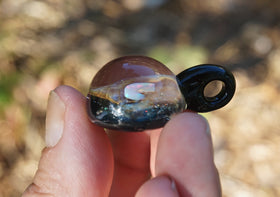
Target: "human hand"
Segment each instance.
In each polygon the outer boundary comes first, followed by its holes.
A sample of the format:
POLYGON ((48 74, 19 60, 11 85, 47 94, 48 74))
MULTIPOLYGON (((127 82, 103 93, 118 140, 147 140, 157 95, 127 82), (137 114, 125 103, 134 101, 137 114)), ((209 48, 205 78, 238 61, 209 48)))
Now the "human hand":
POLYGON ((151 131, 137 132, 106 131, 102 128, 91 123, 88 119, 85 106, 86 98, 76 90, 67 86, 60 86, 50 93, 46 122, 46 147, 43 151, 36 174, 31 185, 24 192, 23 197, 42 196, 62 196, 85 197, 89 196, 104 197, 111 196, 124 197, 129 196, 146 197, 150 196, 171 197, 179 196, 208 197, 216 197, 221 196, 219 177, 213 159, 213 148, 208 124, 205 119, 195 113, 186 112, 175 116, 168 122, 164 128, 151 131))

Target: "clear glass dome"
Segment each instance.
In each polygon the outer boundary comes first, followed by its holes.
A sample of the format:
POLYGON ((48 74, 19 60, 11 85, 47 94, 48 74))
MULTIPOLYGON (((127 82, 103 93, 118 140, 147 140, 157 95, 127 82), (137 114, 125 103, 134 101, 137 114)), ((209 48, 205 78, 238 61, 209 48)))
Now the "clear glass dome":
POLYGON ((139 131, 147 129, 152 129, 162 127, 169 120, 171 115, 183 111, 186 105, 177 83, 176 76, 165 66, 161 63, 149 57, 137 56, 126 56, 114 60, 105 65, 96 75, 92 81, 88 95, 88 111, 90 119, 95 123, 106 128, 130 131, 139 131))

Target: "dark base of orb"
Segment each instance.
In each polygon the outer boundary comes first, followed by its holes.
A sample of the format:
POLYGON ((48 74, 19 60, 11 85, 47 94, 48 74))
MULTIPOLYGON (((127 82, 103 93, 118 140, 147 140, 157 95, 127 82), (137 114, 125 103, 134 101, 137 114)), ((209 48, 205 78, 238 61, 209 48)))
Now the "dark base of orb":
POLYGON ((92 122, 96 124, 105 128, 117 130, 129 131, 133 132, 159 128, 164 126, 169 120, 171 115, 178 112, 178 103, 174 104, 150 104, 147 108, 139 107, 139 103, 130 103, 120 104, 114 103, 106 99, 90 95, 88 95, 88 101, 87 99, 89 117, 90 117, 92 122))

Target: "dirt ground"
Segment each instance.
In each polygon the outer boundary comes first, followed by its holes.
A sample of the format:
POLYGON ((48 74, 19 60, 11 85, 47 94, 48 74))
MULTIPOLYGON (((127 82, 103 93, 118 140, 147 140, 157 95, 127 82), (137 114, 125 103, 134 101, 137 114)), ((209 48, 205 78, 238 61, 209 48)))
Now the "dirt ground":
POLYGON ((0 0, 0 196, 9 197, 19 196, 31 181, 36 169, 44 143, 44 123, 48 92, 61 84, 73 86, 86 95, 91 78, 103 65, 112 59, 123 55, 136 54, 151 56, 166 64, 175 74, 190 66, 203 63, 221 64, 233 71, 237 82, 237 91, 232 101, 225 108, 206 114, 212 130, 216 164, 220 174, 224 197, 265 197, 280 196, 280 114, 280 35, 280 0, 257 0, 253 3, 239 0, 199 0, 195 1, 179 0, 137 0, 133 1, 125 0, 63 0, 59 1, 49 0, 42 1, 28 0, 0 0))

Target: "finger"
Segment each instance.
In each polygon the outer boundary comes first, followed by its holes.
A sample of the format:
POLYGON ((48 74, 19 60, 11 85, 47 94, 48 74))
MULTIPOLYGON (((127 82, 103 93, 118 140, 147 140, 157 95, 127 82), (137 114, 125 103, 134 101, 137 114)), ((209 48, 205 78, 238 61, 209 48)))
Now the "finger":
POLYGON ((163 130, 159 140, 155 166, 155 172, 156 176, 163 175, 167 175, 171 177, 175 180, 178 191, 181 196, 194 196, 198 197, 203 196, 214 197, 221 196, 219 178, 213 159, 213 151, 211 137, 209 133, 209 128, 208 124, 204 118, 197 114, 188 112, 176 116, 167 123, 163 130))
POLYGON ((136 197, 179 197, 179 195, 177 191, 175 186, 175 182, 165 176, 158 176, 160 177, 156 177, 148 181, 142 185, 136 194, 136 197))
POLYGON ((61 86, 54 90, 50 94, 47 112, 46 125, 46 147, 42 153, 38 168, 32 184, 28 187, 23 195, 24 197, 37 196, 108 196, 111 184, 113 173, 113 158, 112 151, 110 147, 110 143, 103 129, 90 123, 87 117, 86 110, 85 97, 73 88, 65 86, 61 86))
POLYGON ((109 130, 107 132, 109 136, 113 150, 115 163, 114 168, 114 177, 112 186, 110 196, 123 196, 121 197, 130 196, 134 196, 139 187, 147 180, 150 178, 149 158, 150 152, 150 145, 149 136, 148 132, 129 132, 109 130))

